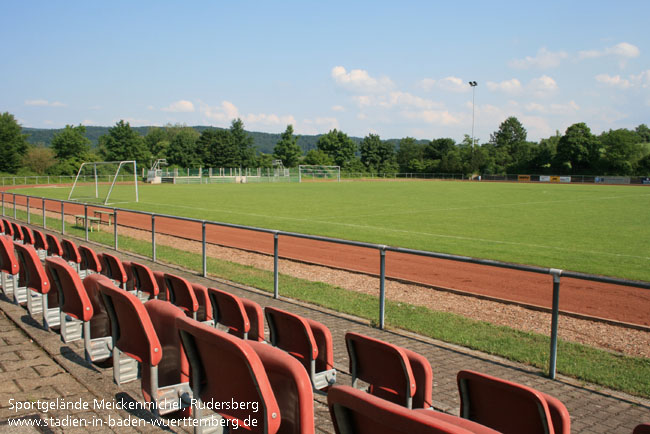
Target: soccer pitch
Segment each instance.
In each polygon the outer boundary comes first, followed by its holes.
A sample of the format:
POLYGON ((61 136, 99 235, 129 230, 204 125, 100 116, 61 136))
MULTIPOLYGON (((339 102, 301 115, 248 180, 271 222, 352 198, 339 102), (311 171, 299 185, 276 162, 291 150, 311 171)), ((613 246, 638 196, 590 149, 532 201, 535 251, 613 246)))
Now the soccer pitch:
MULTIPOLYGON (((139 184, 140 203, 120 203, 118 207, 224 222, 448 253, 650 281, 650 188, 638 186, 571 185, 551 184, 430 181, 382 181, 380 182, 224 184, 186 185, 157 185, 139 184)), ((66 200, 69 189, 59 188, 16 189, 20 193, 66 200)))

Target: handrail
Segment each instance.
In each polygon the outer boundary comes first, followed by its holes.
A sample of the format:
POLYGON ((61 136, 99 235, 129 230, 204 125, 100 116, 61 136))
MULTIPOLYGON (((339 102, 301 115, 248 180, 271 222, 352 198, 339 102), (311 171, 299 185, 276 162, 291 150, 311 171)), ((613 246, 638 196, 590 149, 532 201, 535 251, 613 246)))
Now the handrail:
MULTIPOLYGON (((551 379, 555 379, 556 371, 560 284, 561 277, 591 281, 646 289, 650 289, 650 282, 595 275, 585 273, 484 259, 458 255, 426 251, 315 235, 221 222, 121 208, 111 207, 106 205, 84 204, 74 201, 46 198, 9 192, 2 192, 2 216, 5 216, 5 195, 12 195, 14 220, 16 217, 16 197, 24 197, 29 217, 30 198, 41 199, 43 209, 43 227, 45 227, 46 201, 61 204, 61 232, 65 234, 65 204, 84 205, 84 215, 87 216, 88 206, 113 211, 115 228, 114 233, 114 247, 118 251, 117 216, 118 212, 132 213, 149 216, 151 220, 152 243, 152 260, 156 263, 156 235, 155 222, 158 217, 202 224, 202 241, 203 276, 207 277, 206 225, 211 225, 251 231, 274 235, 274 298, 279 298, 279 236, 305 239, 377 250, 379 254, 380 293, 379 298, 379 327, 384 330, 385 302, 385 269, 386 251, 480 265, 549 275, 553 276, 553 292, 549 373, 551 379)), ((88 239, 88 218, 85 222, 86 241, 88 239)))

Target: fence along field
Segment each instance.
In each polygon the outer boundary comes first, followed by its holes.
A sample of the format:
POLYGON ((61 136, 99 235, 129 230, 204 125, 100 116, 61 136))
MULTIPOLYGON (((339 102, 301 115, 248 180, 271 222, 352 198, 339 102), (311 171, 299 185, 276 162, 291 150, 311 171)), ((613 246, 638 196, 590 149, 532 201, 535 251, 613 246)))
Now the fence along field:
MULTIPOLYGON (((650 190, 643 187, 588 185, 523 184, 470 182, 359 182, 288 184, 140 185, 140 203, 123 203, 121 207, 189 217, 319 235, 527 264, 640 280, 650 280, 650 190)), ((20 189, 19 193, 65 199, 68 192, 66 188, 20 189)))

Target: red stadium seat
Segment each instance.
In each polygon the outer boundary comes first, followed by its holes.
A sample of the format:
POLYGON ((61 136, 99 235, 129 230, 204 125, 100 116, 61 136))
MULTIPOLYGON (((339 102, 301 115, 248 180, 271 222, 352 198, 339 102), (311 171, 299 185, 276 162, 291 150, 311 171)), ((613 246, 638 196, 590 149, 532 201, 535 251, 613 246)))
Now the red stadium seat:
POLYGON ((68 239, 61 239, 61 246, 63 250, 63 254, 62 256, 70 265, 74 267, 78 274, 80 272, 81 256, 77 247, 75 243, 68 239))
MULTIPOLYGON (((181 343, 175 320, 176 318, 186 316, 182 310, 168 302, 159 300, 150 300, 144 304, 162 349, 162 357, 156 369, 157 371, 155 376, 150 375, 156 370, 143 369, 142 374, 142 391, 147 402, 156 402, 155 413, 159 415, 163 415, 176 412, 176 416, 189 416, 189 408, 185 411, 178 406, 179 398, 186 394, 191 396, 191 390, 189 384, 189 364, 181 343)), ((145 345, 151 345, 148 341, 145 345)))
POLYGON ((13 226, 12 226, 10 221, 6 219, 2 219, 3 225, 3 232, 4 234, 13 238, 13 226))
POLYGON ((165 273, 164 276, 165 285, 167 289, 168 299, 171 303, 183 309, 187 316, 196 320, 199 307, 198 302, 191 284, 185 279, 181 277, 167 273, 165 273))
POLYGON ((26 244, 33 245, 35 241, 33 233, 30 227, 23 225, 19 226, 22 232, 23 236, 23 243, 26 244))
POLYGON ((37 251, 41 260, 44 260, 48 253, 48 245, 46 237, 41 231, 37 229, 32 230, 34 237, 34 247, 37 251))
POLYGON ((285 352, 264 343, 248 340, 247 344, 251 346, 261 360, 279 406, 281 417, 281 422, 278 433, 287 434, 291 433, 302 434, 314 433, 314 405, 312 387, 309 377, 300 362, 285 352))
MULTIPOLYGON (((2 235, 0 238, 0 270, 2 290, 6 297, 14 296, 14 302, 19 303, 14 292, 18 287, 19 264, 15 254, 14 246, 12 238, 8 235, 2 235)), ((25 295, 27 290, 23 289, 23 302, 26 301, 25 295)))
POLYGON ((26 244, 20 244, 15 241, 14 246, 19 263, 20 269, 20 279, 28 290, 26 299, 27 303, 27 308, 32 318, 36 319, 36 315, 40 314, 44 328, 48 330, 52 327, 60 326, 60 315, 58 293, 55 291, 50 291, 50 283, 44 268, 33 246, 26 244))
POLYGON ((353 387, 340 385, 330 388, 327 397, 330 414, 337 434, 407 434, 424 433, 457 434, 496 434, 497 432, 491 429, 455 416, 447 415, 436 411, 423 409, 413 410, 364 392, 353 387))
POLYGON ((197 311, 197 320, 201 322, 207 323, 210 325, 214 325, 213 312, 212 305, 208 293, 208 289, 204 286, 196 283, 192 283, 191 285, 198 303, 199 307, 197 311))
POLYGON ((48 247, 48 256, 63 256, 63 250, 60 242, 58 238, 51 234, 46 234, 46 239, 48 247))
POLYGON ((105 276, 100 274, 92 274, 83 279, 83 286, 92 306, 93 311, 93 315, 89 322, 84 323, 84 335, 85 357, 88 362, 101 362, 111 357, 112 351, 112 341, 110 320, 99 289, 100 282, 104 282, 108 284, 112 284, 111 280, 105 276))
MULTIPOLYGON (((243 406, 215 409, 227 422, 229 427, 242 426, 256 418, 256 426, 249 426, 246 432, 276 434, 281 426, 280 408, 260 357, 246 341, 236 338, 207 325, 186 317, 176 318, 176 323, 181 335, 182 342, 190 363, 191 381, 194 399, 199 399, 203 402, 225 402, 258 403, 252 409, 243 406)), ((203 418, 205 409, 195 404, 192 409, 193 417, 200 420, 203 418)))
POLYGON ((430 408, 432 400, 432 388, 433 376, 431 367, 427 359, 410 350, 373 338, 355 333, 349 332, 345 336, 350 362, 350 369, 352 377, 352 385, 356 388, 357 380, 360 379, 370 384, 368 392, 372 394, 409 408, 430 408))
POLYGON ((101 273, 102 269, 101 261, 97 255, 94 250, 86 246, 81 245, 78 249, 81 257, 80 270, 80 274, 83 278, 92 273, 101 273))
MULTIPOLYGON (((105 281, 99 281, 98 286, 111 322, 113 366, 114 380, 118 385, 138 379, 138 371, 137 362, 141 363, 142 372, 148 370, 150 375, 155 378, 157 374, 157 368, 162 358, 163 350, 149 316, 144 306, 136 296, 105 281)), ((157 396, 156 390, 152 396, 157 396)))
POLYGON ((264 310, 269 327, 271 344, 287 352, 300 361, 308 373, 314 389, 322 391, 336 382, 336 371, 333 366, 333 347, 331 334, 325 326, 315 321, 275 308, 267 306, 264 310))
POLYGON ((645 423, 643 424, 637 425, 633 431, 633 434, 650 434, 650 423, 645 423))
POLYGON ((133 278, 133 287, 139 299, 144 301, 157 298, 159 293, 159 286, 152 271, 147 266, 134 262, 124 262, 125 270, 128 268, 133 278))
POLYGON ((11 222, 13 237, 14 241, 21 243, 23 242, 23 233, 20 225, 14 222, 11 222))
POLYGON ((250 328, 250 322, 244 306, 239 297, 216 288, 207 288, 213 309, 216 324, 220 324, 228 328, 228 332, 233 335, 243 339, 247 339, 250 328))
POLYGON ((558 400, 529 387, 477 372, 469 371, 459 371, 457 378, 461 401, 461 417, 490 427, 503 433, 545 433, 566 434, 570 433, 570 418, 565 406, 558 400))
POLYGON ((92 305, 81 280, 79 276, 69 263, 60 257, 48 257, 45 261, 45 268, 53 290, 58 291, 60 303, 60 329, 62 341, 66 343, 81 339, 83 335, 84 325, 89 323, 94 313, 92 305))
POLYGON ((115 282, 116 285, 123 289, 126 289, 126 285, 128 278, 121 260, 115 256, 107 253, 103 253, 97 256, 102 264, 101 273, 108 277, 115 282))

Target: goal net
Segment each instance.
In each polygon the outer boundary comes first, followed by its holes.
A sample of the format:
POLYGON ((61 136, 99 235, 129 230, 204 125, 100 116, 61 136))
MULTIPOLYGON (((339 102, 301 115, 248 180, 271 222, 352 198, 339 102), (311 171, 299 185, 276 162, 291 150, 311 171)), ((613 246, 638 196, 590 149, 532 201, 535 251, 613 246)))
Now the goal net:
POLYGON ((115 161, 111 162, 85 162, 81 165, 69 194, 68 200, 107 205, 130 202, 138 202, 137 166, 135 161, 115 161))
POLYGON ((340 166, 312 165, 299 165, 299 182, 316 181, 335 181, 340 182, 340 166))

